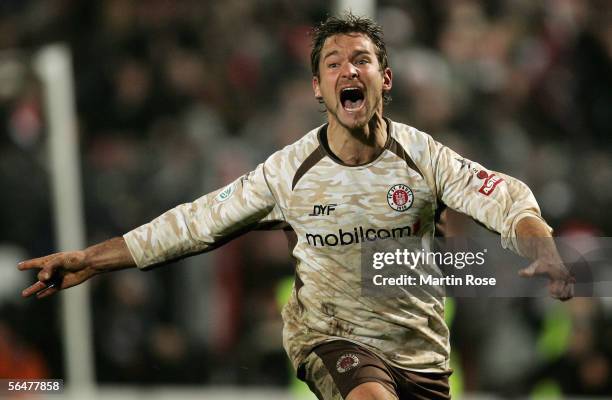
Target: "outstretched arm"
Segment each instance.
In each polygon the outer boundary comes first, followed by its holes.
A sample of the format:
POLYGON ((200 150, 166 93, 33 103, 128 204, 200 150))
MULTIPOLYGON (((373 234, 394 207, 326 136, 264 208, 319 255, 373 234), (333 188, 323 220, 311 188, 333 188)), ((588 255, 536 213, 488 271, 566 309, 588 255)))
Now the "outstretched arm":
POLYGON ((540 219, 532 217, 525 217, 518 222, 516 228, 516 234, 518 249, 522 255, 533 261, 528 267, 519 271, 519 275, 524 277, 543 276, 548 277, 549 281, 548 286, 550 295, 555 298, 565 301, 573 297, 574 293, 574 279, 569 272, 562 261, 548 228, 540 219))
POLYGON ((538 204, 530 189, 521 181, 498 172, 488 170, 477 163, 463 158, 453 151, 431 139, 430 145, 434 175, 438 198, 449 207, 468 215, 489 229, 499 233, 504 247, 532 260, 532 264, 518 273, 526 278, 538 275, 549 277, 549 291, 551 296, 563 300, 573 297, 574 281, 561 260, 551 235, 551 230, 542 218, 538 204))
POLYGON ((37 298, 42 298, 53 294, 62 289, 66 289, 79 284, 100 273, 123 269, 137 267, 123 238, 118 236, 80 251, 61 252, 42 257, 24 261, 18 264, 18 270, 38 269, 37 282, 22 291, 22 297, 28 297, 36 294, 37 298))
POLYGON ((122 237, 114 238, 81 251, 64 252, 22 262, 18 266, 19 270, 39 269, 38 282, 25 289, 21 294, 26 297, 36 294, 38 298, 46 297, 59 291, 79 284, 99 273, 134 267, 145 269, 187 256, 214 249, 242 233, 266 223, 282 221, 282 215, 267 184, 262 163, 252 172, 245 175, 223 188, 203 196, 193 202, 180 205, 166 212, 154 220, 127 233, 122 237))

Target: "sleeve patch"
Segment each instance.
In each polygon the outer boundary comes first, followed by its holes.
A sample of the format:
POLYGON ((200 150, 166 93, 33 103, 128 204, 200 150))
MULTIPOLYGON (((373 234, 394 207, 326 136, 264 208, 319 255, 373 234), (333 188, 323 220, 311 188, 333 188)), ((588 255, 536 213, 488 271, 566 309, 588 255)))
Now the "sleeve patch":
POLYGON ((486 196, 488 196, 492 194, 497 186, 499 184, 504 180, 495 174, 494 173, 489 175, 483 170, 480 170, 477 175, 479 179, 484 179, 483 185, 479 188, 478 192, 486 196))
POLYGON ((232 196, 235 191, 236 184, 235 182, 229 185, 220 192, 217 194, 216 199, 218 202, 223 202, 227 200, 232 196))

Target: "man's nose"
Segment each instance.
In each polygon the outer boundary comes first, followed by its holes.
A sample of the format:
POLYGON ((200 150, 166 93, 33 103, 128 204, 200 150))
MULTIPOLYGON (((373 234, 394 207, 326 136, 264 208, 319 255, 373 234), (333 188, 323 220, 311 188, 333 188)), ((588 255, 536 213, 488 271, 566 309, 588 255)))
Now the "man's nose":
POLYGON ((348 79, 354 79, 358 77, 359 75, 358 70, 354 64, 350 62, 346 62, 343 67, 342 76, 348 79))

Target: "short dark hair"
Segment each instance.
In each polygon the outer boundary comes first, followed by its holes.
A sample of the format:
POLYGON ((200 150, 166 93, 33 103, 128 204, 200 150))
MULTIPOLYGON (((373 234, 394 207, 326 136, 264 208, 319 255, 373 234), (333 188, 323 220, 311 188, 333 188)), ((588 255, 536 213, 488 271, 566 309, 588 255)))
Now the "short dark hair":
MULTIPOLYGON (((331 16, 314 27, 311 33, 312 37, 311 64, 312 75, 319 78, 319 63, 322 49, 326 39, 337 34, 362 34, 368 37, 373 43, 376 49, 376 55, 382 72, 389 67, 386 49, 386 45, 384 41, 382 27, 371 19, 366 17, 356 16, 349 12, 340 17, 331 16)), ((384 103, 387 104, 391 99, 390 94, 384 91, 383 96, 384 103)))

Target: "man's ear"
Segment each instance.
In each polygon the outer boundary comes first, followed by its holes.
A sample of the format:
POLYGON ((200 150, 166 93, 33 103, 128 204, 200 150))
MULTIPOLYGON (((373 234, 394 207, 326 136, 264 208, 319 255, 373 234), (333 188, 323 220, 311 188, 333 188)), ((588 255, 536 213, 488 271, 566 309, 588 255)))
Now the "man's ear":
POLYGON ((383 91, 387 92, 391 90, 392 86, 392 78, 393 76, 392 71, 390 68, 386 68, 383 72, 383 85, 382 87, 383 91))
POLYGON ((323 97, 321 92, 318 78, 315 76, 313 76, 312 81, 312 85, 315 97, 318 100, 322 100, 323 97))

